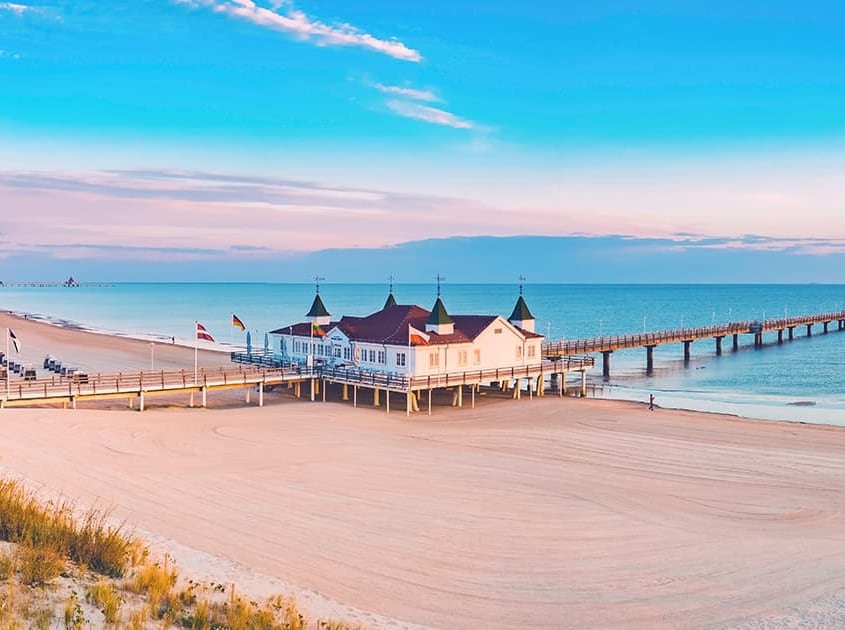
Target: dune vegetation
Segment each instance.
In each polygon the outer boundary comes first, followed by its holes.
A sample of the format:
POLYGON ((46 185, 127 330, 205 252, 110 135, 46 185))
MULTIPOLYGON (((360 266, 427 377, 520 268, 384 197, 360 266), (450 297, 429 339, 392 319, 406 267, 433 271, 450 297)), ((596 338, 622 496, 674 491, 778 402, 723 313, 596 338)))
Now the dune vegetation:
POLYGON ((151 560, 148 547, 124 526, 112 527, 108 511, 90 510, 79 515, 74 502, 42 502, 22 482, 0 478, 0 628, 17 629, 62 627, 71 630, 93 627, 139 630, 150 628, 189 628, 199 630, 301 630, 312 628, 331 630, 348 630, 359 627, 336 621, 309 621, 299 611, 294 600, 282 595, 259 601, 241 596, 234 585, 196 582, 179 576, 172 559, 167 555, 160 561, 151 560))

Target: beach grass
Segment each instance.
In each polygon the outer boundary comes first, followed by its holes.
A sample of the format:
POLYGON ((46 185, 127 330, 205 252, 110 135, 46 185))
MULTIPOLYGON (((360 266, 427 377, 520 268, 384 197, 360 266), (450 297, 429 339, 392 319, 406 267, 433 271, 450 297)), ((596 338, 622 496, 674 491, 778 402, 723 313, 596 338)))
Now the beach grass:
POLYGON ((174 561, 166 553, 162 562, 151 561, 147 547, 124 527, 109 526, 109 512, 90 510, 77 517, 74 503, 69 501, 43 503, 19 481, 0 479, 0 540, 10 544, 0 550, 0 628, 49 628, 63 623, 64 629, 75 630, 94 626, 135 630, 175 627, 202 630, 305 630, 309 628, 332 630, 354 630, 360 628, 340 621, 308 621, 291 598, 278 596, 259 602, 241 596, 234 585, 207 583, 180 580, 174 561), (61 596, 53 586, 60 578, 71 590, 70 595, 61 596))

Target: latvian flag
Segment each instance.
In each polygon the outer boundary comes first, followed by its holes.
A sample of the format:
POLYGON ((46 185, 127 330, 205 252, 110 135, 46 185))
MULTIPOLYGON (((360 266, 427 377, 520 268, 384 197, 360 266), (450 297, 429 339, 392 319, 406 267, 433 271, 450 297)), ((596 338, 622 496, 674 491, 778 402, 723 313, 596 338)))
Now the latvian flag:
POLYGON ((232 326, 239 329, 243 332, 245 330, 245 326, 241 319, 237 317, 233 312, 232 315, 232 326))
POLYGON ((196 321, 196 339, 212 342, 216 341, 214 339, 204 326, 200 323, 196 321))
POLYGON ((15 350, 16 353, 20 354, 20 346, 19 341, 15 334, 13 330, 7 329, 10 341, 15 350))
POLYGON ((417 329, 409 324, 408 332, 409 334, 409 345, 413 344, 416 345, 427 345, 430 341, 430 335, 417 329))

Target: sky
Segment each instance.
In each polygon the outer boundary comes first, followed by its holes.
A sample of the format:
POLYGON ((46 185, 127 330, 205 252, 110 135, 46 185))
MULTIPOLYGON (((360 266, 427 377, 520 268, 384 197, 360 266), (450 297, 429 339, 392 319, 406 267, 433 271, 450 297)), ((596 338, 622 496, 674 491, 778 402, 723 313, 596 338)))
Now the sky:
MULTIPOLYGON (((8 278, 56 269, 107 269, 114 279, 152 274, 213 280, 225 268, 297 259, 319 264, 315 251, 395 249, 409 242, 474 237, 560 237, 560 245, 611 236, 646 247, 764 251, 774 274, 792 269, 795 255, 829 258, 845 251, 845 3, 833 0, 710 2, 598 0, 588 3, 431 0, 425 3, 344 0, 151 0, 125 2, 0 0, 0 276, 8 278)), ((499 250, 504 265, 517 268, 522 249, 499 250)), ((437 261, 408 263, 400 274, 437 261)))

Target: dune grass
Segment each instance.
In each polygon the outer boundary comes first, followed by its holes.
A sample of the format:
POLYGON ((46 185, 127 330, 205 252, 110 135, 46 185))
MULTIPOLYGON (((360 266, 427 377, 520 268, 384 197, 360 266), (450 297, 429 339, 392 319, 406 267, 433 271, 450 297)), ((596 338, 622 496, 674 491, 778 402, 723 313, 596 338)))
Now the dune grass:
POLYGON ((310 622, 300 613, 294 600, 279 596, 258 603, 238 595, 235 586, 187 581, 179 588, 180 580, 172 559, 166 554, 162 563, 151 561, 147 547, 123 527, 110 527, 108 512, 90 510, 77 519, 75 504, 68 501, 42 503, 20 481, 0 479, 0 540, 12 543, 10 552, 0 548, 0 629, 62 627, 71 630, 93 627, 106 627, 134 630, 175 627, 202 630, 303 630, 310 628, 333 630, 355 630, 361 628, 337 621, 310 622), (50 595, 50 586, 61 576, 75 585, 69 596, 50 595), (52 599, 55 605, 44 604, 52 599))

